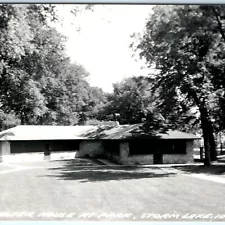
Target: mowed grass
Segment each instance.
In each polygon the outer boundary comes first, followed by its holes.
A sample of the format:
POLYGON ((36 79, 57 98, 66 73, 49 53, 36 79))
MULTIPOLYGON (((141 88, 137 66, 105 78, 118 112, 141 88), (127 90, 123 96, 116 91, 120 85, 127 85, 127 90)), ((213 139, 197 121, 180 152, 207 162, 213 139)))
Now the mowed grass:
MULTIPOLYGON (((151 167, 147 168, 135 167, 109 167, 101 165, 94 161, 90 160, 65 160, 58 161, 27 163, 22 164, 23 168, 15 172, 0 174, 1 181, 0 188, 0 219, 15 220, 70 220, 81 221, 85 220, 106 221, 132 221, 170 220, 162 217, 158 219, 149 215, 157 215, 174 214, 181 216, 175 220, 190 220, 181 217, 188 214, 204 214, 223 215, 225 211, 225 202, 223 197, 225 193, 224 185, 183 175, 182 173, 175 173, 170 169, 151 167), (19 217, 7 217, 5 213, 13 214, 24 212, 28 213, 19 217), (68 214, 73 215, 70 217, 63 216, 68 214), (118 217, 119 214, 127 216, 118 217)), ((18 168, 22 165, 14 164, 18 168)), ((225 220, 222 216, 220 221, 225 220)))
POLYGON ((183 172, 188 173, 192 173, 190 174, 197 173, 207 174, 218 175, 225 175, 225 165, 213 165, 209 166, 199 165, 193 165, 195 166, 191 166, 175 167, 175 168, 183 172))

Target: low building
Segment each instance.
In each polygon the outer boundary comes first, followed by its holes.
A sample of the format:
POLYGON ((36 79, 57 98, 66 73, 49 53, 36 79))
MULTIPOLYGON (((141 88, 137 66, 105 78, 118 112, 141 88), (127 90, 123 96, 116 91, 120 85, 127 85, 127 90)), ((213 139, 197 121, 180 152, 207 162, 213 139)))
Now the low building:
POLYGON ((178 131, 169 130, 163 133, 155 133, 147 134, 142 132, 142 124, 126 125, 120 125, 116 122, 115 124, 96 126, 97 125, 71 126, 39 126, 27 125, 19 126, 0 132, 0 150, 3 160, 6 155, 38 152, 47 155, 53 152, 66 151, 74 152, 76 157, 105 157, 119 164, 129 165, 136 164, 159 164, 163 163, 167 164, 176 163, 193 163, 193 156, 194 140, 198 138, 191 134, 178 131))

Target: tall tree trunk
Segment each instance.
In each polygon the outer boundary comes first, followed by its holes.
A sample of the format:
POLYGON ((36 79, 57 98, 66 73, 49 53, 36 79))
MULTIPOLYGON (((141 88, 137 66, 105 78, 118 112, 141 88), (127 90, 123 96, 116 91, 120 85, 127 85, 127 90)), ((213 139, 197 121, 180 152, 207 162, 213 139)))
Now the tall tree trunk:
POLYGON ((211 6, 211 8, 216 19, 218 26, 219 31, 225 43, 225 34, 223 28, 222 22, 221 19, 220 14, 216 7, 218 6, 211 6))
POLYGON ((21 125, 24 125, 25 123, 23 112, 21 110, 20 115, 21 125))
POLYGON ((216 147, 214 135, 214 132, 211 120, 210 120, 208 111, 206 106, 205 99, 201 100, 199 99, 196 92, 192 91, 190 93, 199 109, 200 114, 201 126, 203 134, 204 141, 205 155, 205 165, 211 165, 211 161, 215 161, 217 157, 216 147))
POLYGON ((203 133, 204 142, 205 152, 205 165, 210 165, 211 163, 211 161, 215 161, 217 157, 216 147, 214 135, 213 128, 212 124, 209 118, 207 109, 204 107, 200 107, 202 108, 199 108, 201 120, 201 125, 203 133))
POLYGON ((208 137, 206 130, 204 130, 203 133, 204 142, 205 154, 204 165, 206 166, 210 166, 211 164, 211 160, 210 147, 208 137))
POLYGON ((212 161, 216 161, 217 159, 217 155, 216 144, 214 134, 213 127, 211 121, 208 121, 208 127, 209 139, 210 153, 211 159, 212 161))

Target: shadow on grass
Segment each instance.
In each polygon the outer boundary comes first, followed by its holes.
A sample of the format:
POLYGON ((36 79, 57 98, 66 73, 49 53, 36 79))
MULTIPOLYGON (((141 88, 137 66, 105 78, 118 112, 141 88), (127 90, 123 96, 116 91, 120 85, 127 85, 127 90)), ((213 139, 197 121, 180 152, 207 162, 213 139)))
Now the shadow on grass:
POLYGON ((185 173, 195 173, 199 174, 200 173, 204 174, 219 175, 225 175, 225 166, 223 165, 215 165, 207 166, 201 165, 199 166, 194 166, 176 167, 175 168, 185 173))
POLYGON ((64 166, 65 165, 73 166, 76 167, 81 166, 88 167, 92 166, 105 165, 105 164, 94 158, 78 158, 74 159, 69 159, 55 160, 49 161, 52 163, 58 162, 64 165, 62 166, 63 168, 64 166))
POLYGON ((120 166, 94 165, 88 166, 82 165, 81 161, 73 160, 62 161, 62 166, 58 167, 50 168, 47 170, 51 173, 43 177, 48 177, 56 178, 60 180, 76 180, 82 182, 80 183, 93 182, 123 180, 133 179, 154 178, 162 178, 176 175, 175 173, 163 171, 158 168, 144 168, 136 166, 120 166))

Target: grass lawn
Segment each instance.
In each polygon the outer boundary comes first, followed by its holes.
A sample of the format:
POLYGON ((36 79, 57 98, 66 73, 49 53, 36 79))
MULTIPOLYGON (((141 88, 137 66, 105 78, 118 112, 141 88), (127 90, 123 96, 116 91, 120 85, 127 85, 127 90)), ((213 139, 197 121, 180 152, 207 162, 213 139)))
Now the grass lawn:
MULTIPOLYGON (((124 167, 120 166, 114 167, 99 165, 96 160, 68 160, 44 162, 20 163, 11 164, 11 169, 0 174, 1 181, 0 186, 0 220, 65 220, 84 221, 88 220, 101 221, 137 221, 182 220, 191 221, 195 220, 208 221, 225 221, 225 202, 223 197, 225 194, 225 189, 223 184, 208 181, 185 175, 187 173, 207 172, 208 168, 198 167, 178 167, 178 172, 174 172, 173 168, 141 167, 124 167), (196 218, 196 215, 204 215, 204 218, 196 218), (174 215, 170 219, 168 215, 174 215)), ((224 173, 222 167, 215 167, 214 171, 219 174, 224 173)), ((5 166, 0 163, 0 170, 5 166)))
POLYGON ((196 173, 209 174, 216 175, 225 175, 225 165, 216 165, 206 166, 202 165, 198 166, 200 165, 197 165, 193 166, 177 167, 173 167, 185 173, 193 173, 191 174, 196 173))

